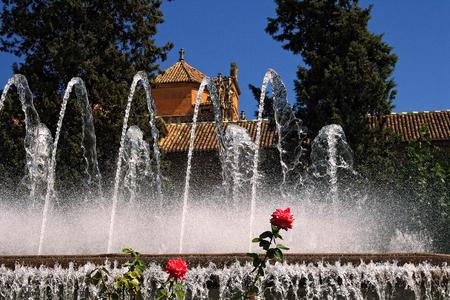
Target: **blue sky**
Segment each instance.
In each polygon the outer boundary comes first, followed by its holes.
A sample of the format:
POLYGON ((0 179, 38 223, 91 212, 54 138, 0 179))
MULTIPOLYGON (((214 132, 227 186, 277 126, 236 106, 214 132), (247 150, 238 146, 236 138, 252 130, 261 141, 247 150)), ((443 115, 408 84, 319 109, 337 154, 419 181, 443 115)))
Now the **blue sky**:
MULTIPOLYGON (((249 83, 260 85, 265 71, 270 67, 278 71, 288 88, 288 94, 291 101, 295 99, 293 84, 297 65, 301 62, 300 58, 281 48, 281 43, 274 41, 264 30, 268 17, 275 15, 275 3, 271 0, 238 0, 216 1, 199 0, 191 1, 176 0, 162 4, 166 22, 160 26, 156 39, 161 44, 171 40, 175 46, 167 61, 160 64, 165 68, 177 61, 179 48, 185 48, 187 62, 209 76, 214 76, 218 73, 228 74, 230 62, 236 62, 239 68, 239 83, 242 91, 240 105, 240 110, 245 110, 248 116, 252 116, 256 103, 247 87, 249 83)), ((364 6, 373 3, 372 19, 369 25, 372 32, 384 34, 384 40, 392 46, 399 59, 394 75, 398 92, 394 111, 417 111, 450 109, 450 1, 444 0, 425 1, 421 0, 399 0, 393 1, 385 0, 371 1, 365 0, 360 3, 364 6)), ((11 75, 11 64, 17 60, 14 56, 0 53, 0 85, 4 84, 11 75)))

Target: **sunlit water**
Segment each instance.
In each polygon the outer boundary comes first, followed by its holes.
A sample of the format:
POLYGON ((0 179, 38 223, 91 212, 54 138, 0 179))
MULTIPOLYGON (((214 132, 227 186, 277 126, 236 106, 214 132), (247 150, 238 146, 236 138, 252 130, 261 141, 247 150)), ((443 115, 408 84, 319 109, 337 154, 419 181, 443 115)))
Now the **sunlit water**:
MULTIPOLYGON (((244 128, 230 126, 224 135, 219 109, 220 104, 211 80, 206 77, 200 86, 196 103, 186 170, 185 185, 177 188, 180 196, 164 194, 160 168, 159 135, 156 125, 156 111, 146 74, 140 72, 134 77, 125 111, 114 185, 103 193, 100 187, 100 175, 97 162, 95 129, 85 87, 81 79, 75 78, 70 82, 65 94, 53 144, 51 132, 41 123, 32 103, 32 95, 23 76, 17 75, 8 82, 7 88, 15 84, 25 113, 27 130, 25 146, 30 194, 19 196, 0 189, 0 255, 69 254, 95 254, 120 251, 123 247, 131 247, 147 254, 186 253, 246 253, 252 236, 269 229, 270 214, 277 208, 290 207, 295 217, 294 228, 282 234, 292 253, 334 253, 338 252, 355 253, 423 252, 434 251, 428 233, 411 231, 412 223, 404 209, 391 206, 397 199, 378 198, 375 194, 352 189, 350 184, 341 191, 339 187, 350 178, 339 178, 341 168, 353 176, 351 150, 346 143, 344 131, 335 124, 321 130, 312 147, 310 174, 302 174, 302 163, 304 129, 289 105, 285 87, 277 73, 270 69, 264 78, 258 118, 256 141, 252 141, 244 128), (83 107, 82 146, 90 195, 74 191, 71 198, 63 197, 56 199, 54 174, 58 141, 61 132, 65 110, 72 87, 83 107), (209 91, 214 108, 221 170, 214 169, 209 172, 222 172, 224 182, 214 185, 205 179, 203 192, 189 188, 197 115, 204 88, 209 91), (259 150, 264 94, 270 83, 272 87, 273 107, 275 114, 275 126, 278 137, 277 147, 281 172, 277 182, 262 187, 263 171, 259 169, 261 162, 259 150), (140 129, 127 124, 135 91, 139 83, 144 88, 152 131, 153 147, 147 144, 140 129)), ((424 264, 398 266, 394 263, 343 265, 270 265, 261 289, 269 288, 281 299, 295 295, 312 298, 365 298, 368 290, 379 298, 388 298, 398 285, 409 291, 408 297, 433 299, 450 297, 448 283, 449 267, 424 264)), ((0 298, 67 297, 95 298, 100 296, 86 284, 85 275, 96 266, 90 264, 77 268, 32 268, 17 266, 15 270, 0 267, 0 298)), ((229 298, 237 291, 245 291, 252 266, 236 264, 222 269, 212 266, 201 268, 191 267, 185 284, 191 297, 210 298, 211 289, 206 287, 213 277, 217 282, 213 298, 229 298)), ((166 278, 159 266, 151 265, 144 275, 144 296, 154 297, 155 287, 166 278)), ((6 98, 6 88, 0 103, 0 111, 6 98)))
MULTIPOLYGON (((433 266, 426 263, 398 265, 394 263, 362 263, 356 267, 350 264, 294 264, 290 265, 277 263, 268 266, 265 278, 258 286, 262 295, 269 299, 416 299, 448 299, 450 295, 450 288, 447 282, 450 275, 450 266, 433 266)), ((13 271, 0 266, 0 296, 7 299, 71 299, 75 297, 79 299, 98 299, 105 295, 88 283, 87 274, 97 267, 91 263, 77 267, 72 265, 68 268, 57 267, 53 268, 42 267, 38 268, 23 267, 18 264, 13 271)), ((218 268, 212 264, 206 267, 191 267, 183 284, 189 299, 232 299, 236 294, 245 292, 253 276, 251 272, 253 267, 249 264, 242 265, 236 263, 227 267, 218 268)), ((143 274, 144 281, 141 289, 144 299, 155 299, 157 290, 167 278, 161 267, 151 264, 143 274)), ((119 275, 122 271, 116 267, 105 266, 112 276, 119 275)), ((125 296, 121 299, 132 299, 125 296)), ((111 279, 107 285, 113 284, 111 279)))
MULTIPOLYGON (((432 250, 430 238, 398 234, 404 229, 393 227, 391 220, 403 217, 386 214, 381 207, 379 214, 370 206, 355 204, 350 210, 347 205, 337 206, 331 209, 329 204, 320 202, 317 196, 306 193, 297 197, 283 199, 273 196, 259 197, 252 231, 258 233, 268 229, 271 211, 279 207, 291 207, 295 218, 295 224, 293 229, 283 234, 286 244, 290 246, 290 252, 385 252, 396 251, 420 252, 432 250)), ((213 194, 196 195, 191 202, 185 221, 184 253, 218 253, 245 252, 248 248, 249 217, 250 198, 242 198, 235 207, 220 191, 213 194)), ((158 200, 141 197, 134 204, 124 203, 118 205, 115 231, 112 252, 119 252, 124 247, 133 247, 143 253, 155 254, 160 253, 177 253, 179 249, 179 233, 182 211, 182 199, 172 198, 167 200, 162 209, 158 208, 158 200)), ((69 203, 54 208, 48 217, 46 236, 43 243, 42 254, 86 254, 105 253, 110 221, 108 211, 111 202, 105 201, 103 206, 98 204, 81 204, 76 198, 68 200, 69 203)), ((19 255, 36 254, 39 238, 39 231, 42 214, 42 206, 33 208, 14 199, 2 198, 0 210, 0 254, 19 255)))

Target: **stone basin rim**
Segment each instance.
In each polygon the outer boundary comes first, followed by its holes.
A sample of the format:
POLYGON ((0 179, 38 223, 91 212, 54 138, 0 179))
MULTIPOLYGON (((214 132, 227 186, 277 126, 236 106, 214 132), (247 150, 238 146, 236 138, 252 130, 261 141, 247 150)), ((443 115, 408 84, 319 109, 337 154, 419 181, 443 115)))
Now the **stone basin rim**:
MULTIPOLYGON (((417 264, 426 262, 435 266, 445 265, 450 266, 450 254, 438 253, 336 253, 291 253, 285 254, 285 261, 290 264, 301 263, 309 263, 316 264, 321 262, 325 262, 331 264, 338 262, 342 264, 349 263, 358 265, 362 262, 366 263, 375 262, 395 262, 400 265, 411 263, 417 264)), ((0 256, 0 264, 8 268, 13 268, 17 264, 25 266, 34 267, 44 266, 51 267, 58 265, 65 267, 72 263, 77 266, 89 263, 100 264, 116 262, 122 263, 128 260, 129 256, 125 254, 91 254, 87 255, 4 255, 0 256)), ((211 262, 220 267, 238 262, 246 262, 251 260, 245 253, 219 253, 215 254, 195 253, 186 253, 182 254, 140 254, 145 263, 152 263, 163 265, 167 262, 168 258, 175 257, 181 257, 187 261, 190 266, 207 266, 211 262)))

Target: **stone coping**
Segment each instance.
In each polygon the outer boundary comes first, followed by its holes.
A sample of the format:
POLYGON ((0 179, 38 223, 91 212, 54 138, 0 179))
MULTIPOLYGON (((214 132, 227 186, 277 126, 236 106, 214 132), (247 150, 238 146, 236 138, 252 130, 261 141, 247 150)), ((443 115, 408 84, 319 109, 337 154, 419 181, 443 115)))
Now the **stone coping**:
MULTIPOLYGON (((316 264, 320 262, 326 262, 332 264, 339 262, 343 264, 348 263, 357 265, 363 262, 367 263, 374 262, 396 262, 400 265, 411 263, 417 264, 423 262, 427 262, 433 265, 439 266, 445 264, 450 265, 450 254, 420 253, 390 253, 386 254, 368 253, 316 253, 312 254, 295 253, 293 254, 285 254, 285 261, 290 264, 301 263, 311 263, 316 264)), ((76 266, 85 264, 89 262, 96 264, 112 263, 116 261, 121 264, 129 260, 129 256, 122 254, 100 254, 96 255, 43 255, 39 256, 35 255, 21 256, 0 256, 0 264, 8 268, 13 268, 17 263, 23 266, 38 267, 42 265, 52 267, 56 264, 66 267, 71 263, 76 266)), ((223 254, 162 254, 158 255, 142 254, 142 259, 146 264, 153 263, 165 265, 168 259, 172 257, 182 257, 191 267, 198 266, 207 266, 211 262, 220 267, 232 264, 237 261, 242 263, 251 260, 243 253, 225 253, 223 254)))

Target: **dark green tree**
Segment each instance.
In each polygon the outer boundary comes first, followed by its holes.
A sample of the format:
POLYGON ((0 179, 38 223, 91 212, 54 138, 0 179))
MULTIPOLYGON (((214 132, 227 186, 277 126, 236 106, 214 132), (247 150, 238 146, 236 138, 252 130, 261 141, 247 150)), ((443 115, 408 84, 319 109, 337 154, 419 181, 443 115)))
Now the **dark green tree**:
MULTIPOLYGON (((144 70, 152 77, 159 69, 158 60, 165 60, 168 52, 172 47, 171 42, 159 47, 155 42, 154 37, 157 32, 157 25, 163 22, 163 15, 160 7, 163 0, 135 1, 91 1, 87 0, 69 1, 12 1, 2 0, 3 6, 0 18, 0 50, 21 57, 23 62, 13 66, 14 73, 21 73, 27 77, 35 97, 35 104, 43 122, 48 126, 54 134, 63 92, 71 77, 79 76, 83 79, 87 87, 94 113, 99 161, 103 173, 110 174, 114 169, 126 101, 133 75, 140 70, 144 70)), ((71 100, 68 107, 62 133, 58 155, 57 177, 74 182, 80 179, 83 166, 80 145, 80 117, 76 102, 71 100)), ((133 118, 130 123, 137 123, 145 128, 147 118, 145 101, 135 101, 133 118)), ((15 139, 24 133, 20 133, 9 137, 15 139)), ((9 115, 7 110, 3 115, 9 115)))
POLYGON ((418 141, 407 146, 405 150, 405 160, 400 166, 400 176, 399 180, 402 184, 399 194, 410 200, 406 203, 419 230, 425 230, 432 234, 435 249, 439 251, 450 252, 450 193, 450 157, 449 153, 442 149, 433 145, 430 141, 426 134, 424 137, 418 141))
POLYGON ((358 0, 275 0, 277 5, 275 18, 269 18, 266 30, 274 39, 283 43, 283 48, 299 55, 301 63, 298 67, 295 85, 297 97, 296 108, 313 138, 322 126, 333 123, 342 125, 354 150, 357 154, 362 152, 364 142, 370 134, 367 121, 367 114, 379 115, 389 113, 393 107, 392 102, 396 93, 392 75, 397 58, 392 52, 392 48, 381 40, 383 36, 371 33, 368 29, 371 7, 361 8, 358 0))
MULTIPOLYGON (((273 124, 274 126, 274 118, 273 101, 271 96, 266 92, 263 109, 263 118, 268 118, 272 126, 273 124)), ((251 84, 248 85, 248 86, 254 97, 257 103, 256 107, 255 116, 256 117, 258 117, 258 113, 260 102, 261 89, 251 84)))
POLYGON ((9 114, 0 113, 0 189, 4 191, 7 187, 17 187, 24 174, 23 170, 25 169, 25 159, 24 140, 25 136, 23 123, 24 117, 23 113, 18 102, 14 103, 13 99, 18 97, 13 91, 9 94, 3 110, 9 114))
POLYGON ((360 166, 359 171, 368 180, 364 180, 365 188, 371 188, 371 194, 380 196, 385 201, 384 205, 392 211, 397 211, 399 216, 405 217, 404 224, 391 224, 395 226, 402 226, 406 225, 406 229, 415 232, 424 232, 432 238, 435 251, 450 252, 450 246, 450 193, 450 153, 444 148, 434 145, 431 141, 428 127, 424 126, 421 129, 421 136, 417 141, 403 142, 391 132, 386 131, 383 136, 377 136, 377 146, 371 147, 367 153, 367 158, 364 164, 360 166))

